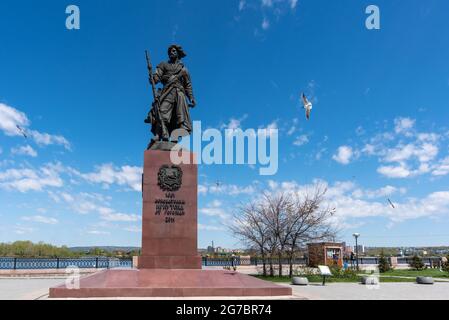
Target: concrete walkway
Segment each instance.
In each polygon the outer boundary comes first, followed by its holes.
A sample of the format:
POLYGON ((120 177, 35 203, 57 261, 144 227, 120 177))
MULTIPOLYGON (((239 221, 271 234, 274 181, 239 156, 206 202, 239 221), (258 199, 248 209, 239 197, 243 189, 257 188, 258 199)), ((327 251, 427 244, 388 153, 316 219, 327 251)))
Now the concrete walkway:
POLYGON ((42 298, 47 296, 49 291, 49 287, 51 287, 65 282, 65 279, 61 278, 0 278, 0 300, 34 300, 42 298))
MULTIPOLYGON (((65 278, 60 277, 56 278, 21 278, 16 277, 12 278, 0 278, 0 300, 48 300, 49 288, 65 283, 65 278)), ((282 296, 280 297, 206 297, 172 298, 115 298, 99 299, 102 300, 297 300, 301 298, 294 296, 282 296)), ((88 300, 98 300, 96 299, 85 299, 88 300)))
MULTIPOLYGON (((434 285, 420 285, 413 283, 381 283, 379 288, 350 283, 329 283, 324 287, 319 284, 312 284, 306 287, 292 286, 288 284, 280 284, 286 286, 291 286, 293 290, 293 297, 278 297, 270 299, 292 300, 301 300, 305 299, 316 300, 449 300, 449 283, 443 283, 441 282, 434 285)), ((66 279, 62 278, 0 278, 0 300, 25 300, 48 299, 48 288, 64 283, 66 279)), ((271 300, 266 298, 257 297, 237 298, 232 297, 218 298, 189 298, 196 300, 271 300)), ((163 300, 176 300, 173 298, 167 298, 163 300)), ((161 300, 159 299, 144 299, 147 300, 161 300)))
MULTIPOLYGON (((377 287, 351 283, 331 283, 324 286, 317 284, 312 284, 306 287, 292 286, 294 296, 301 297, 311 300, 449 300, 449 283, 440 283, 432 285, 420 285, 413 283, 382 283, 377 287)), ((287 286, 291 285, 283 284, 287 286)))

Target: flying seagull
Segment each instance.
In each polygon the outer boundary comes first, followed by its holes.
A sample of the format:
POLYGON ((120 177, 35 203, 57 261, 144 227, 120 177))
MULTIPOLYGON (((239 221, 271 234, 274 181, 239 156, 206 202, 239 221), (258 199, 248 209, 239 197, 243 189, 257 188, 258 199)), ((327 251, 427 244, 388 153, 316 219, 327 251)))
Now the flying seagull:
POLYGON ((306 116, 307 120, 310 120, 311 112, 313 107, 312 103, 308 100, 305 94, 303 92, 302 97, 302 99, 305 111, 306 111, 306 116))
POLYGON ((27 139, 28 139, 28 137, 25 132, 24 129, 23 129, 18 125, 16 125, 17 128, 23 136, 27 139))
POLYGON ((396 209, 396 208, 392 201, 388 198, 388 201, 392 208, 395 209, 396 209))

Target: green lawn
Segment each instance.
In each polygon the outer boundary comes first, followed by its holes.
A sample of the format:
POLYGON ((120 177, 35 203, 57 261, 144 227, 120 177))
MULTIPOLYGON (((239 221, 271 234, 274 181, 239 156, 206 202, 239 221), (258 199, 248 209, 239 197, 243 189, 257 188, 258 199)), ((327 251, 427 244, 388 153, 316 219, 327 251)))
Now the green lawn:
MULTIPOLYGON (((291 283, 291 278, 286 276, 284 277, 272 277, 254 276, 259 279, 272 282, 287 283, 291 283)), ((326 279, 326 283, 347 282, 351 283, 355 283, 360 282, 360 277, 355 277, 357 278, 328 278, 326 279)), ((306 276, 311 283, 322 283, 323 279, 321 276, 306 276)))
MULTIPOLYGON (((407 273, 398 273, 390 272, 381 275, 380 282, 386 282, 390 283, 395 282, 399 283, 402 282, 416 282, 416 276, 432 276, 438 278, 434 273, 434 275, 414 273, 415 272, 407 273), (400 277, 404 277, 408 276, 412 278, 397 278, 400 277)), ((361 283, 361 276, 357 276, 355 277, 331 277, 326 279, 326 283, 361 283)), ((259 279, 272 282, 285 283, 291 283, 291 278, 286 276, 284 277, 271 277, 255 276, 259 279)), ((322 276, 306 276, 310 283, 322 283, 322 276)), ((440 273, 439 277, 443 278, 440 273)), ((447 275, 446 273, 446 277, 449 278, 447 275)))
MULTIPOLYGON (((360 283, 361 277, 339 278, 332 277, 326 279, 326 283, 360 283)), ((271 277, 255 276, 259 279, 272 282, 285 283, 291 283, 291 277, 271 277)), ((382 277, 380 282, 415 282, 415 279, 394 278, 390 277, 382 277)), ((318 276, 306 276, 310 283, 322 283, 322 277, 318 276)))
POLYGON ((381 274, 383 276, 393 276, 410 277, 414 277, 423 276, 439 278, 449 278, 449 273, 447 272, 442 272, 438 270, 440 269, 427 269, 425 270, 419 270, 421 271, 413 270, 395 270, 391 271, 381 274))

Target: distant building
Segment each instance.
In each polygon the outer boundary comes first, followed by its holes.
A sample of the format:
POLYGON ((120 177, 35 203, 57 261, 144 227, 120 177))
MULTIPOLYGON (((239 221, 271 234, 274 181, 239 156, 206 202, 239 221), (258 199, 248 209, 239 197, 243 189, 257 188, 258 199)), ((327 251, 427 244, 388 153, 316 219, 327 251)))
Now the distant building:
POLYGON ((316 267, 320 265, 336 266, 343 267, 343 250, 342 243, 334 243, 326 242, 324 243, 312 243, 308 244, 308 263, 310 267, 316 267))
POLYGON ((365 254, 365 246, 363 245, 357 245, 357 246, 354 251, 357 252, 359 253, 357 254, 365 254))

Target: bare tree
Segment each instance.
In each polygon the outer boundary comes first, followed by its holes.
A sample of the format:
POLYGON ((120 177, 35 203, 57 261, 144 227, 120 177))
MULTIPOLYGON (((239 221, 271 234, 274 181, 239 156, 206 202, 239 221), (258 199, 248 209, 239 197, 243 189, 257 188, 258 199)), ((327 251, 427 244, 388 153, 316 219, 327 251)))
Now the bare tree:
MULTIPOLYGON (((289 213, 292 203, 291 198, 287 193, 283 193, 272 195, 265 193, 263 199, 263 205, 266 209, 264 219, 268 227, 270 237, 269 238, 271 258, 277 256, 278 262, 279 276, 282 276, 282 259, 290 236, 289 219, 289 213)), ((274 271, 271 262, 270 268, 271 275, 273 276, 274 271)))
POLYGON ((336 231, 329 221, 336 211, 324 205, 324 200, 327 189, 317 184, 312 192, 306 191, 301 193, 295 192, 281 192, 274 194, 265 193, 262 198, 240 208, 240 213, 235 216, 235 222, 229 227, 233 234, 249 247, 256 248, 262 257, 263 265, 263 276, 267 275, 266 261, 269 257, 270 275, 274 277, 274 270, 273 261, 276 256, 278 260, 279 276, 283 274, 282 257, 289 257, 289 273, 292 277, 293 269, 293 259, 299 248, 309 242, 331 239, 336 236, 336 231))
POLYGON ((301 247, 304 246, 309 242, 322 241, 331 239, 336 237, 337 229, 331 224, 329 220, 335 213, 335 209, 323 205, 324 200, 327 188, 317 184, 312 192, 306 191, 303 195, 296 193, 292 200, 290 215, 288 221, 289 239, 288 239, 290 250, 286 251, 289 255, 290 267, 289 273, 292 277, 293 269, 293 260, 295 252, 301 247))
POLYGON ((248 245, 248 247, 256 249, 261 255, 263 266, 263 276, 267 275, 266 263, 267 257, 267 247, 269 243, 269 239, 270 235, 268 231, 268 227, 264 220, 265 215, 263 212, 264 208, 257 204, 251 203, 240 208, 240 214, 234 216, 234 223, 229 226, 232 233, 244 243, 248 245))

